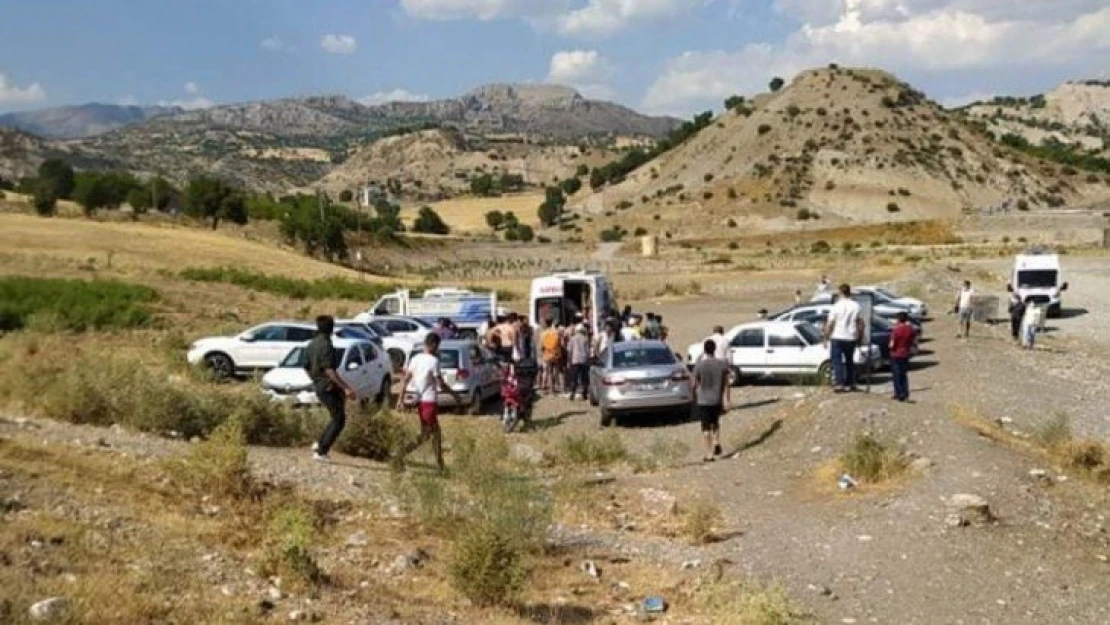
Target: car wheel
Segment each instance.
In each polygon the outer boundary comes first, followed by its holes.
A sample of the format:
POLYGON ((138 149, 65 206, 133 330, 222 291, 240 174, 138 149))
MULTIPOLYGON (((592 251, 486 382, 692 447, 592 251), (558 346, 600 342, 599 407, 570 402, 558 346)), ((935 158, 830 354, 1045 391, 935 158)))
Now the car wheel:
POLYGON ((615 419, 615 415, 608 409, 602 407, 600 411, 600 423, 601 427, 606 428, 610 427, 613 423, 615 419))
POLYGON ((405 358, 404 352, 398 349, 391 349, 387 351, 392 366, 393 372, 400 372, 404 366, 405 358))
POLYGON ((391 398, 392 382, 391 377, 387 375, 383 379, 380 390, 375 400, 380 406, 385 407, 389 406, 391 403, 391 398))
POLYGON ((205 356, 204 361, 206 366, 216 380, 227 380, 234 376, 235 368, 234 364, 230 357, 222 353, 213 353, 205 356))
POLYGON ((729 381, 732 387, 737 387, 741 386, 742 382, 742 377, 740 367, 732 366, 729 371, 730 379, 729 381))
POLYGON ((832 369, 831 361, 826 361, 819 366, 818 373, 818 383, 821 385, 831 386, 833 384, 832 369))

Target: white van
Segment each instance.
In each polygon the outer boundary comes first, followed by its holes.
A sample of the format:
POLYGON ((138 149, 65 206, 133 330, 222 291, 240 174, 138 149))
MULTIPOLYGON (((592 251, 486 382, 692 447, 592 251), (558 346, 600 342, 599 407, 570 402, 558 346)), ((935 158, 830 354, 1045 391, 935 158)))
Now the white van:
POLYGON ((1047 308, 1048 317, 1058 317, 1060 313, 1062 292, 1067 289, 1067 283, 1062 281, 1062 273, 1058 254, 1034 250, 1016 256, 1011 279, 1011 286, 1024 302, 1047 308))
POLYGON ((558 272, 534 279, 531 284, 528 315, 529 321, 533 326, 541 327, 546 320, 550 319, 557 325, 567 325, 580 312, 595 334, 599 332, 607 310, 617 308, 611 285, 606 277, 597 271, 573 271, 571 272, 558 272))

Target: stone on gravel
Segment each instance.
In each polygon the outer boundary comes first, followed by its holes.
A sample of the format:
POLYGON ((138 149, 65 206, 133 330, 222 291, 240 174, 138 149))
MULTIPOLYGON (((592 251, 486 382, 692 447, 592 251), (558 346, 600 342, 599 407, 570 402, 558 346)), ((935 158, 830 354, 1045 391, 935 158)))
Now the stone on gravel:
POLYGON ((367 535, 363 532, 359 531, 350 535, 345 543, 349 546, 355 546, 355 547, 367 545, 369 541, 367 535))
POLYGON ((698 568, 700 567, 702 563, 700 559, 693 560, 689 560, 685 561, 681 564, 681 570, 686 570, 698 568))
POLYGON ((399 574, 412 569, 420 568, 430 557, 426 552, 418 548, 414 550, 396 557, 389 570, 394 574, 399 574))
POLYGON ((912 461, 910 465, 911 469, 918 472, 922 472, 926 471, 934 466, 934 462, 930 459, 926 457, 919 457, 912 461))
POLYGON ((518 443, 512 446, 510 453, 510 458, 514 461, 523 464, 535 466, 540 466, 546 463, 547 459, 543 452, 525 444, 518 443))
POLYGON ((640 489, 640 494, 643 505, 651 514, 658 515, 673 515, 678 513, 678 508, 677 499, 675 495, 667 491, 651 488, 640 489))
POLYGON ((948 505, 952 512, 946 521, 950 525, 954 525, 952 521, 953 515, 958 521, 955 526, 965 526, 975 524, 984 524, 992 522, 995 518, 987 501, 978 495, 970 494, 956 494, 949 498, 948 505))
POLYGON ((304 621, 308 620, 308 615, 306 611, 300 610, 294 610, 289 613, 288 617, 290 621, 304 621))
POLYGON ((275 602, 279 601, 284 598, 284 593, 278 588, 274 586, 270 586, 265 590, 265 595, 268 600, 275 602))
POLYGON ((44 622, 60 620, 64 618, 69 609, 70 602, 67 598, 61 597, 52 597, 33 604, 29 609, 28 613, 31 620, 44 622))

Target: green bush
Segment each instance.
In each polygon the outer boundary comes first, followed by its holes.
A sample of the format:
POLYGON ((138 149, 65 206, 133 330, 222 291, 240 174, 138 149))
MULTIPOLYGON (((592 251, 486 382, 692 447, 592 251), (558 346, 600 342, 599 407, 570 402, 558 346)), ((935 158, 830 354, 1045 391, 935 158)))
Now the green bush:
POLYGON ((449 574, 452 586, 476 605, 482 607, 512 604, 522 588, 529 572, 523 553, 512 545, 510 539, 502 535, 494 528, 484 524, 468 527, 456 541, 449 565, 449 574))
POLYGON ((816 254, 830 253, 831 247, 829 243, 823 240, 818 240, 811 245, 810 252, 816 254))
POLYGON ((601 231, 598 236, 602 242, 618 242, 622 240, 624 236, 624 231, 620 230, 618 226, 614 226, 613 228, 601 231))
POLYGON ((855 478, 874 483, 895 477, 907 468, 907 463, 903 455, 897 450, 879 441, 868 434, 862 434, 853 439, 848 449, 840 456, 840 461, 845 471, 855 478))
POLYGON ((266 547, 261 568, 264 575, 271 576, 293 577, 312 586, 317 586, 327 580, 311 551, 313 538, 318 532, 319 520, 313 510, 303 505, 291 504, 277 510, 270 519, 266 536, 266 547))
POLYGON ((183 456, 170 461, 168 468, 176 481, 194 492, 225 499, 246 499, 257 491, 250 470, 244 425, 240 416, 234 415, 216 428, 209 439, 197 445, 188 448, 183 456))
POLYGON ((391 284, 358 282, 336 277, 307 280, 277 276, 230 267, 218 268, 187 268, 179 274, 184 279, 200 282, 227 283, 255 291, 281 295, 295 299, 345 299, 361 301, 373 301, 384 295, 397 289, 397 285, 391 284))
POLYGON ((344 454, 379 461, 383 461, 393 458, 406 442, 415 438, 416 432, 402 416, 388 410, 372 408, 356 412, 348 421, 340 437, 336 443, 336 448, 344 454))
POLYGON ((589 435, 585 434, 565 436, 560 443, 557 454, 561 461, 568 464, 601 468, 609 466, 628 459, 629 454, 618 434, 610 431, 599 435, 589 435))
POLYGON ((14 276, 0 278, 0 332, 15 331, 31 325, 49 330, 80 332, 113 328, 130 328, 144 326, 151 320, 151 313, 147 305, 157 298, 157 292, 149 287, 110 280, 96 280, 46 279, 14 276))

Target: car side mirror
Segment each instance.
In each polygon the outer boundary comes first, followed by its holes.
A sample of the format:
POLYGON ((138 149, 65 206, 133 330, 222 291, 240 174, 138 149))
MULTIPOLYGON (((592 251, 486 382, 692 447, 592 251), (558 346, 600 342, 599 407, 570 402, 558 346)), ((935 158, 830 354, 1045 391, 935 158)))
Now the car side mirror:
POLYGON ((239 337, 241 341, 249 343, 255 341, 256 339, 254 335, 249 333, 245 333, 239 337))

